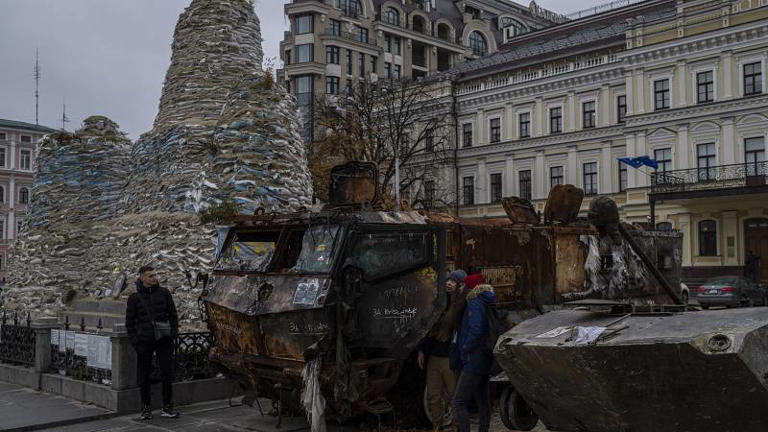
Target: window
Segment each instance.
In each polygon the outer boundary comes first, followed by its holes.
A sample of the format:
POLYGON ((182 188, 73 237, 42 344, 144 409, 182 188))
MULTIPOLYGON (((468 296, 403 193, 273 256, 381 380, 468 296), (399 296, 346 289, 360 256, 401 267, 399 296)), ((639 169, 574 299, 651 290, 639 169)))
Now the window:
POLYGON ((339 91, 339 78, 337 77, 333 77, 329 76, 327 77, 326 78, 326 94, 337 95, 338 95, 339 91))
POLYGON ((490 120, 490 143, 496 143, 500 141, 500 118, 494 118, 490 120))
POLYGON ((395 65, 394 72, 395 79, 400 79, 401 77, 401 65, 395 65))
POLYGON ((490 175, 490 181, 491 203, 500 203, 502 200, 502 173, 495 173, 490 175))
POLYGON ((19 204, 28 204, 29 200, 29 189, 25 187, 21 187, 19 190, 19 204))
POLYGON ((624 123, 627 111, 627 104, 626 95, 621 95, 617 97, 617 123, 624 123))
POLYGON ((716 161, 715 150, 715 143, 710 143, 708 144, 699 144, 697 147, 697 159, 698 177, 699 181, 708 181, 716 179, 716 169, 715 165, 716 161))
POLYGON ((530 137, 530 133, 531 113, 520 113, 519 116, 519 138, 526 138, 530 137))
POLYGON ((619 186, 619 192, 625 192, 627 188, 627 177, 628 173, 626 164, 619 162, 618 164, 619 186))
POLYGON ((346 82, 346 93, 349 95, 353 94, 353 83, 352 79, 347 79, 346 82))
POLYGON ((555 166, 550 168, 550 188, 564 183, 564 170, 562 166, 555 166))
POLYGON ((365 54, 363 53, 358 53, 358 72, 359 76, 363 77, 365 74, 365 54))
POLYGON ((5 141, 7 138, 6 133, 0 133, 0 141, 5 141))
POLYGON ((658 222, 656 226, 656 230, 659 231, 671 231, 673 230, 673 226, 671 222, 658 222))
POLYGON ((699 221, 699 256, 717 256, 717 235, 716 222, 712 220, 699 221))
POLYGON ((672 162, 672 152, 671 148, 663 148, 654 150, 654 158, 659 166, 656 171, 657 177, 657 182, 661 184, 665 184, 669 182, 673 178, 666 177, 668 172, 672 171, 673 167, 672 162))
POLYGON ((481 33, 477 31, 473 31, 469 36, 469 45, 474 55, 478 56, 482 56, 486 54, 488 49, 486 39, 481 33))
POLYGON ((582 112, 583 128, 592 128, 596 126, 596 103, 593 101, 582 103, 582 112))
POLYGON ((17 220, 16 229, 16 236, 18 239, 20 233, 22 229, 22 226, 23 220, 19 219, 17 220))
POLYGON ((464 177, 462 181, 463 191, 463 204, 468 206, 470 205, 474 205, 474 177, 464 177))
POLYGON ((305 44, 301 45, 296 45, 296 62, 299 63, 309 62, 313 61, 313 50, 314 44, 305 44))
POLYGON ((305 34, 313 32, 313 15, 302 15, 296 17, 296 34, 305 34))
POLYGON ((655 110, 661 110, 670 108, 670 100, 669 79, 660 80, 654 81, 655 110))
POLYGON ((597 171, 597 163, 595 162, 583 163, 583 184, 585 195, 589 196, 598 194, 597 171))
POLYGON ((768 174, 765 162, 765 154, 764 137, 757 137, 755 138, 749 138, 745 139, 745 160, 747 167, 747 176, 764 176, 768 174))
POLYGON ((359 16, 362 12, 362 8, 360 4, 359 0, 334 0, 334 7, 343 11, 345 15, 355 18, 359 16))
MULTIPOLYGON (((397 277, 399 273, 426 267, 432 263, 432 245, 435 241, 433 234, 421 231, 403 232, 390 232, 383 231, 375 233, 369 233, 357 236, 349 255, 355 257, 356 265, 362 270, 363 276, 366 280, 372 280, 397 277)), ((384 312, 386 316, 395 317, 396 311, 389 309, 393 312, 384 312)), ((381 307, 374 310, 383 311, 388 308, 381 307)))
POLYGON ((292 58, 292 51, 290 50, 286 50, 285 53, 285 64, 287 65, 291 64, 292 58))
POLYGON ((392 38, 389 34, 385 34, 384 36, 385 40, 385 51, 389 53, 393 52, 392 51, 392 38))
POLYGON ((430 180, 431 181, 424 181, 425 208, 430 208, 433 206, 435 187, 435 182, 430 180))
POLYGON ((394 55, 401 55, 402 53, 402 43, 400 38, 398 37, 394 37, 395 49, 394 55))
POLYGON ((377 56, 370 56, 370 64, 371 68, 370 69, 371 73, 376 73, 377 67, 377 56))
POLYGON ((384 20, 386 23, 398 26, 400 25, 400 16, 398 10, 390 6, 385 12, 384 16, 384 20))
POLYGON ((368 43, 369 41, 369 34, 368 29, 364 28, 358 26, 357 29, 358 37, 358 41, 364 43, 368 43))
POLYGON ((30 170, 31 168, 31 154, 30 150, 21 150, 20 153, 20 168, 23 170, 30 170))
POLYGON ((31 136, 26 135, 22 135, 20 138, 22 144, 23 143, 27 144, 31 143, 31 136))
POLYGON ((462 139, 463 147, 472 147, 473 132, 472 123, 466 123, 462 125, 462 139))
POLYGON ((760 62, 754 62, 756 63, 745 64, 743 69, 744 79, 744 95, 751 95, 763 93, 762 84, 762 66, 760 62))
POLYGON ((5 221, 1 219, 0 220, 0 239, 6 239, 5 228, 4 230, 5 221))
POLYGON ((348 75, 352 75, 353 73, 352 52, 351 50, 347 49, 346 52, 346 71, 348 75))
POLYGON ((0 203, 4 203, 5 201, 5 196, 4 187, 2 186, 0 186, 0 203))
POLYGON ((697 73, 697 102, 700 103, 712 102, 714 99, 714 82, 713 71, 708 71, 697 73))
POLYGON ((385 62, 384 65, 384 77, 387 78, 391 78, 392 76, 392 64, 388 62, 385 62))
POLYGON ((339 64, 340 60, 339 59, 339 47, 333 46, 327 46, 326 49, 326 63, 331 64, 339 64))
POLYGON ((562 107, 556 107, 550 109, 550 133, 558 133, 562 132, 562 107))
POLYGON ((530 201, 532 198, 531 170, 520 170, 519 173, 519 182, 520 198, 522 198, 530 201))
POLYGON ((6 166, 5 161, 5 147, 0 147, 0 167, 4 167, 6 166))
POLYGON ((336 36, 340 36, 341 34, 341 22, 338 20, 333 19, 329 20, 331 21, 329 28, 330 32, 331 35, 336 36))
POLYGON ((434 150, 434 129, 430 128, 425 131, 425 151, 428 152, 433 152, 434 150))
POLYGON ((313 80, 312 76, 300 76, 296 78, 296 88, 297 102, 299 106, 306 106, 310 104, 312 99, 312 86, 313 80))

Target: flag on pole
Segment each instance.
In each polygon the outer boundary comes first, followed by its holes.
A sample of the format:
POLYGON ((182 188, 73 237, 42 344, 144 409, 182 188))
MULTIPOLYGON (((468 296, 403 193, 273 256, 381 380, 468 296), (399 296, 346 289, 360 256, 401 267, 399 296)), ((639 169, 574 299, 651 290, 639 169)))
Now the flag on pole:
POLYGON ((626 157, 618 158, 619 161, 632 167, 637 169, 645 165, 653 168, 658 170, 658 162, 648 156, 640 156, 638 157, 626 157))

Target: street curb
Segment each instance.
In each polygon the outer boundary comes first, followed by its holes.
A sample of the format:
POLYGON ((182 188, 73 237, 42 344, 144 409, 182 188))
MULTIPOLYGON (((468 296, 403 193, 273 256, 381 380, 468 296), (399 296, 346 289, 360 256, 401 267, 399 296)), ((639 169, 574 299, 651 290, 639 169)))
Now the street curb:
POLYGON ((109 419, 126 415, 123 413, 109 412, 100 414, 72 419, 68 419, 33 425, 23 426, 7 429, 0 429, 0 432, 23 432, 34 431, 67 426, 101 420, 109 419))

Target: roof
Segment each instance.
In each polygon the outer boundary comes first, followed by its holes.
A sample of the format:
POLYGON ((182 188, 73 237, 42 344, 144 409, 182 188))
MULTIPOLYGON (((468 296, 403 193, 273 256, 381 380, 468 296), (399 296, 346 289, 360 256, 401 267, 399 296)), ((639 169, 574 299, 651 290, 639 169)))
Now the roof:
POLYGON ((539 61, 542 56, 550 57, 579 54, 581 49, 592 51, 596 48, 610 44, 623 45, 629 25, 628 18, 643 14, 646 22, 673 17, 676 11, 674 2, 663 0, 654 1, 652 0, 577 20, 538 30, 516 38, 504 45, 496 52, 481 58, 461 63, 445 73, 456 76, 460 75, 464 79, 474 78, 478 76, 525 66, 534 61, 539 61))
POLYGON ((39 125, 18 121, 12 120, 0 119, 0 128, 6 128, 21 129, 38 132, 45 133, 51 133, 58 132, 58 130, 39 125))

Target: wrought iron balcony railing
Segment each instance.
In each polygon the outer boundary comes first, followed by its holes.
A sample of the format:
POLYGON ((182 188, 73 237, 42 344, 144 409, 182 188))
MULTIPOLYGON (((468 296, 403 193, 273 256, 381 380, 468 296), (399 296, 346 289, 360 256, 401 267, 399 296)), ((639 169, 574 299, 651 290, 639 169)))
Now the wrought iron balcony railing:
POLYGON ((678 170, 653 173, 651 177, 651 194, 659 194, 694 192, 768 185, 768 161, 755 162, 678 170))

